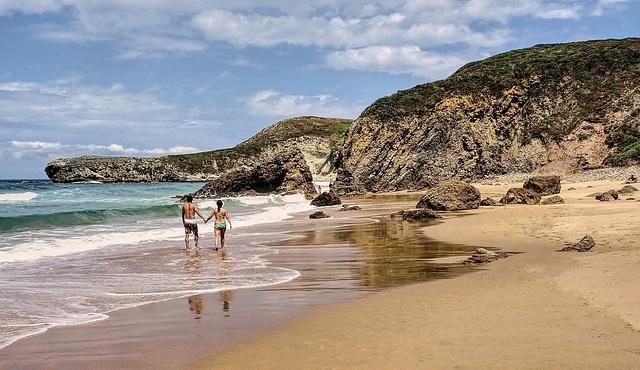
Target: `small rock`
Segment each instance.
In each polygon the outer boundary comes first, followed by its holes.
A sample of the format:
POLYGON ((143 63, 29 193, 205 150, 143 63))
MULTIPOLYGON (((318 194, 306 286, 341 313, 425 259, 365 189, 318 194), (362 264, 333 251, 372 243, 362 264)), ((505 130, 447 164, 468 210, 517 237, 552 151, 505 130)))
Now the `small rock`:
POLYGON ((575 187, 571 187, 566 190, 572 191, 577 189, 575 187))
POLYGON ((542 200, 541 203, 543 205, 562 204, 564 204, 564 199, 561 197, 557 195, 556 195, 549 197, 542 200))
POLYGON ((528 189, 520 188, 511 188, 504 197, 499 201, 503 204, 527 204, 531 205, 539 203, 541 199, 541 195, 538 193, 528 189))
POLYGON ((628 184, 636 183, 637 182, 637 178, 635 174, 630 174, 626 181, 627 185, 628 184))
POLYGON ((591 250, 595 245, 595 243, 592 237, 588 235, 585 235, 579 242, 575 244, 567 243, 566 242, 565 247, 562 248, 562 251, 573 251, 586 252, 591 250))
POLYGON ((398 212, 391 214, 390 218, 400 218, 404 220, 420 220, 442 218, 437 213, 429 209, 417 209, 415 210, 402 210, 398 212))
POLYGON ((343 204, 341 209, 338 210, 341 211, 348 211, 361 210, 361 207, 357 205, 351 205, 343 204))
POLYGON ((536 192, 543 196, 546 195, 551 195, 560 193, 561 187, 560 180, 559 176, 551 175, 553 176, 535 176, 530 178, 523 184, 523 188, 536 192))
POLYGON ((615 190, 609 190, 609 191, 602 193, 598 193, 595 195, 595 199, 601 201, 613 201, 618 199, 619 195, 617 191, 615 190))
POLYGON ((634 197, 629 197, 625 199, 631 201, 634 200, 636 199, 634 197))
POLYGON ((473 186, 465 182, 459 181, 445 181, 428 190, 426 194, 422 197, 415 208, 426 208, 438 211, 453 211, 471 209, 477 209, 480 204, 480 192, 473 186))
POLYGON ((328 191, 330 192, 324 192, 319 195, 314 199, 312 200, 311 205, 318 206, 329 206, 338 205, 342 203, 340 198, 337 194, 332 191, 328 191))
POLYGON ((497 201, 492 198, 489 197, 484 199, 480 202, 481 207, 482 206, 495 206, 499 204, 498 201, 497 201))
POLYGON ((511 254, 504 252, 496 252, 488 250, 484 248, 477 248, 476 252, 462 263, 465 264, 479 264, 492 262, 498 259, 505 258, 511 254))
POLYGON ((309 215, 309 218, 312 219, 318 219, 327 218, 331 217, 329 216, 322 211, 317 211, 309 215))
POLYGON ((631 185, 626 185, 617 191, 620 194, 630 194, 638 191, 639 190, 635 187, 631 185))

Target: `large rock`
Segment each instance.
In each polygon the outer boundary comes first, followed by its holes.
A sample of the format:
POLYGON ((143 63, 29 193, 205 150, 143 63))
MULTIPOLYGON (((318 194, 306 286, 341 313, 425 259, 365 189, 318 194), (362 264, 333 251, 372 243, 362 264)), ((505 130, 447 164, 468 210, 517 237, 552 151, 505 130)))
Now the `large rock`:
POLYGON ((530 178, 524 183, 523 188, 531 190, 536 192, 543 196, 557 194, 559 194, 561 190, 560 177, 558 176, 535 176, 530 178))
POLYGON ((617 191, 612 189, 606 192, 600 193, 596 193, 595 195, 595 199, 601 201, 614 201, 618 199, 619 195, 617 191))
POLYGON ((544 199, 540 202, 543 205, 563 204, 565 203, 563 198, 557 195, 553 195, 555 196, 548 197, 544 199))
POLYGON ((511 51, 467 64, 446 79, 419 85, 379 99, 363 111, 349 130, 338 160, 339 166, 335 189, 340 193, 361 193, 400 190, 421 190, 451 178, 469 181, 516 172, 546 172, 569 173, 604 164, 623 164, 639 160, 629 148, 627 132, 637 129, 640 94, 637 87, 640 76, 640 39, 600 40, 537 46, 511 51))
POLYGON ((338 205, 342 203, 340 198, 335 192, 330 191, 328 192, 324 192, 319 195, 311 201, 311 205, 318 206, 318 207, 325 206, 329 206, 338 205))
POLYGON ((620 194, 630 194, 638 191, 639 190, 635 187, 631 185, 625 185, 620 189, 616 191, 620 194))
POLYGON ((459 181, 445 181, 430 189, 427 192, 420 200, 415 208, 426 208, 438 211, 453 211, 471 209, 475 209, 479 207, 480 203, 480 192, 473 186, 465 182, 459 181))
POLYGON ((312 219, 319 219, 327 218, 331 217, 329 216, 322 211, 316 211, 309 215, 309 218, 312 219))
POLYGON ((437 213, 429 209, 418 209, 414 210, 402 210, 398 212, 391 214, 390 218, 400 218, 404 220, 409 220, 413 221, 418 220, 425 220, 441 218, 437 213))
POLYGON ((492 198, 489 197, 482 200, 480 204, 482 206, 494 206, 499 205, 499 202, 495 200, 492 198))
POLYGON ((575 244, 567 243, 562 249, 562 251, 572 251, 585 252, 589 251, 596 245, 592 237, 588 235, 585 235, 579 242, 575 244))
POLYGON ((221 177, 208 183, 194 194, 197 198, 210 197, 254 195, 277 193, 298 193, 311 194, 315 193, 312 175, 302 154, 297 148, 292 148, 283 152, 277 152, 270 156, 266 156, 258 163, 251 167, 242 167, 225 172, 221 177))
POLYGON ((503 204, 526 204, 531 205, 540 203, 541 198, 540 194, 531 190, 522 188, 511 188, 501 200, 500 202, 503 204))

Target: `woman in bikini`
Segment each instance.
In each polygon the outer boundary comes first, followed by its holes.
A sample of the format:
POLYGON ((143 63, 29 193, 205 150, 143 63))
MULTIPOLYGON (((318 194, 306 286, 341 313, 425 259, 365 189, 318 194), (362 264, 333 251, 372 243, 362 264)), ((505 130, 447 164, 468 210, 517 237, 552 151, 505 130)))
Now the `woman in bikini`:
POLYGON ((215 217, 215 221, 214 228, 215 232, 214 241, 214 250, 218 251, 218 245, 217 241, 220 237, 220 249, 224 248, 226 228, 227 228, 227 221, 231 230, 232 226, 231 221, 227 210, 222 207, 223 203, 220 199, 216 202, 217 206, 217 209, 213 209, 211 213, 204 223, 208 222, 211 218, 215 217))

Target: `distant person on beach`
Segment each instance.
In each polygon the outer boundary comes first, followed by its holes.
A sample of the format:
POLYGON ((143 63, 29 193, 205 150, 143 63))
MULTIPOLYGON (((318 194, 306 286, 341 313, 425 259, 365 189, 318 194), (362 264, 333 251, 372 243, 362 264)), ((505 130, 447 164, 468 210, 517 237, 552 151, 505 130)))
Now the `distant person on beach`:
POLYGON ((190 247, 189 235, 193 232, 195 244, 195 248, 199 248, 199 243, 198 228, 195 217, 197 213, 197 215, 204 220, 205 220, 198 208, 193 202, 193 198, 191 195, 187 195, 186 198, 187 203, 183 205, 181 214, 182 218, 183 225, 185 229, 185 248, 188 250, 190 247))
POLYGON ((209 216, 205 221, 206 224, 211 218, 215 217, 215 221, 214 228, 215 232, 214 241, 214 250, 218 251, 218 237, 220 240, 220 249, 224 248, 226 228, 227 228, 227 221, 230 229, 232 228, 231 221, 228 212, 225 208, 222 208, 223 204, 221 200, 216 201, 217 209, 214 208, 209 216))

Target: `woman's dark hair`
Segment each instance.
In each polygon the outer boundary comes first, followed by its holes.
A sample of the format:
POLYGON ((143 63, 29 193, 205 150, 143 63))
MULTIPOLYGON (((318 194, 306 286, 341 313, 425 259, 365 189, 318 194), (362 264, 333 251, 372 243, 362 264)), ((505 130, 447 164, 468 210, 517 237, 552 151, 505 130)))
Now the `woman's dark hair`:
POLYGON ((219 199, 216 203, 218 208, 218 212, 220 212, 221 208, 223 204, 224 203, 220 200, 219 199))
POLYGON ((191 195, 187 195, 186 197, 186 201, 188 202, 192 202, 193 200, 193 196, 191 195))

